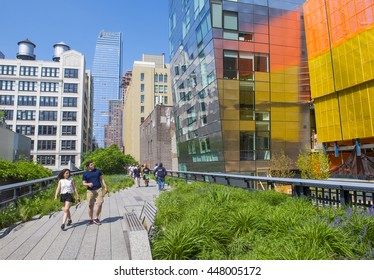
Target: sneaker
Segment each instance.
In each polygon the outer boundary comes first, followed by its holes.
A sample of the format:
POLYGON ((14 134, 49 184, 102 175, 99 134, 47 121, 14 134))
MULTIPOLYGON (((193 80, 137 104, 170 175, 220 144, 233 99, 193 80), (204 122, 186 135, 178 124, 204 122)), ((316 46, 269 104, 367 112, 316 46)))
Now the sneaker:
POLYGON ((94 219, 93 222, 94 223, 97 225, 101 225, 101 223, 99 219, 97 218, 98 219, 94 219))
POLYGON ((68 220, 67 225, 68 226, 72 225, 72 220, 70 220, 72 219, 68 220))
POLYGON ((62 224, 61 226, 61 230, 63 230, 63 232, 65 228, 65 224, 62 224))
POLYGON ((93 220, 88 220, 87 225, 88 226, 93 224, 93 220))

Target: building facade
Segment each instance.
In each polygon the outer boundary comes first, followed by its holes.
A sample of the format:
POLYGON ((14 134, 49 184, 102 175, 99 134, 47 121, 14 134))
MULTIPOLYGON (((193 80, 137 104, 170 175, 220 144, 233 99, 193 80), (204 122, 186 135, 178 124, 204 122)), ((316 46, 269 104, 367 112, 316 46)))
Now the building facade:
MULTIPOLYGON (((95 91, 94 100, 94 140, 96 145, 101 148, 105 147, 105 128, 109 123, 109 100, 121 100, 122 56, 122 34, 119 32, 111 32, 101 31, 99 34, 97 39, 92 72, 95 91)), ((107 142, 113 142, 110 138, 107 142)))
POLYGON ((302 6, 303 0, 277 1, 255 1, 239 0, 235 1, 215 0, 180 1, 169 0, 169 5, 171 74, 176 130, 179 170, 229 172, 263 175, 267 172, 272 154, 282 151, 295 161, 300 151, 310 140, 311 131, 310 126, 309 92, 307 59, 305 44, 302 6))
POLYGON ((112 145, 116 145, 120 148, 124 147, 123 146, 123 142, 122 139, 123 131, 122 126, 123 128, 123 105, 122 100, 110 100, 109 103, 109 124, 105 126, 105 147, 108 147, 112 145))
POLYGON ((16 59, 0 59, 0 108, 5 114, 7 128, 31 138, 31 155, 32 159, 53 170, 60 170, 68 167, 71 163, 79 167, 81 163, 81 154, 91 149, 92 145, 92 119, 90 113, 92 109, 90 73, 85 71, 85 57, 62 42, 54 45, 54 54, 53 61, 39 61, 34 54, 35 44, 27 40, 18 43, 19 49, 16 59))
POLYGON ((143 55, 142 61, 135 61, 133 65, 132 76, 130 84, 128 87, 124 107, 124 149, 126 154, 132 155, 135 159, 139 161, 141 157, 140 154, 144 152, 140 148, 140 126, 152 111, 157 104, 172 105, 171 93, 170 89, 171 85, 170 78, 170 72, 169 65, 164 63, 164 55, 143 55))
POLYGON ((168 170, 178 170, 178 162, 176 149, 175 126, 172 106, 167 106, 158 104, 141 125, 140 128, 140 150, 142 151, 140 154, 140 160, 141 164, 146 164, 152 168, 158 163, 162 162, 164 167, 168 170))
POLYGON ((309 62, 311 91, 315 110, 316 126, 318 139, 324 146, 334 167, 332 173, 343 175, 362 176, 370 178, 374 178, 374 75, 374 57, 373 53, 374 43, 374 5, 373 1, 351 0, 346 1, 318 0, 310 0, 304 4, 306 34, 309 62))

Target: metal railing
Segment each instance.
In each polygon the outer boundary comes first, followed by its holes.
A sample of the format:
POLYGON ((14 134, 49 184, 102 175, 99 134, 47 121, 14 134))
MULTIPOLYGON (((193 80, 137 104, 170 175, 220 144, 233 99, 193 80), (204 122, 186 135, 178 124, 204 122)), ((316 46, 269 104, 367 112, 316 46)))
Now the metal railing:
MULTIPOLYGON (((47 188, 51 187, 52 183, 57 180, 57 176, 53 176, 24 182, 22 182, 0 186, 0 210, 4 208, 10 204, 13 203, 16 208, 17 206, 17 200, 22 198, 29 197, 47 188)), ((72 175, 78 175, 83 173, 84 171, 71 172, 72 175)))
POLYGON ((297 197, 306 197, 312 200, 316 205, 327 206, 335 206, 352 205, 362 207, 373 207, 374 197, 374 183, 366 181, 328 180, 317 180, 293 178, 258 177, 259 176, 238 175, 219 173, 213 173, 191 172, 177 171, 169 170, 167 174, 171 177, 182 178, 187 180, 209 182, 244 188, 250 190, 262 190, 273 189, 279 186, 289 186, 292 191, 290 195, 297 197))

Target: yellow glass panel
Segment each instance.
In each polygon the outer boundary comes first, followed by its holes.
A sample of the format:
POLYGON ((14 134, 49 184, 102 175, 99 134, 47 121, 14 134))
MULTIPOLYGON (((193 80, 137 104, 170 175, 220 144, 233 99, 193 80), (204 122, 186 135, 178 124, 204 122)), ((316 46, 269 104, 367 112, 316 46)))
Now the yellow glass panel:
POLYGON ((239 130, 239 122, 237 121, 231 121, 223 120, 222 123, 222 129, 225 131, 239 130))
POLYGON ((256 81, 255 85, 255 89, 256 93, 258 91, 264 91, 262 92, 270 91, 270 86, 268 82, 258 82, 256 81))
POLYGON ((226 120, 239 120, 239 110, 233 109, 225 109, 223 113, 223 119, 226 120))
POLYGON ((269 92, 266 92, 256 91, 256 103, 263 101, 268 101, 270 100, 270 96, 269 92))
POLYGON ((263 72, 256 72, 255 75, 255 80, 258 81, 267 81, 268 83, 269 79, 269 73, 263 72))
POLYGON ((240 130, 243 131, 254 131, 255 129, 255 121, 240 121, 240 130))

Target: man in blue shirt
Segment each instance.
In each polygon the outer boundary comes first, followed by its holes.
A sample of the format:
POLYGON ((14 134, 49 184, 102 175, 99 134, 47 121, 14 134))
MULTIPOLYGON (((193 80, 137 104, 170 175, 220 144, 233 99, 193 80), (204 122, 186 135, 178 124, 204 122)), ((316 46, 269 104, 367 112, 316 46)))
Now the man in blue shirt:
POLYGON ((100 219, 100 215, 102 208, 103 200, 103 196, 109 191, 104 180, 102 174, 100 170, 95 168, 93 161, 89 161, 85 164, 88 170, 83 173, 82 181, 83 181, 82 185, 87 187, 87 198, 89 205, 88 213, 89 217, 88 225, 93 224, 101 225, 100 219), (93 219, 94 205, 96 201, 97 206, 96 213, 96 217, 97 218, 93 219), (101 191, 103 186, 106 192, 101 191))

